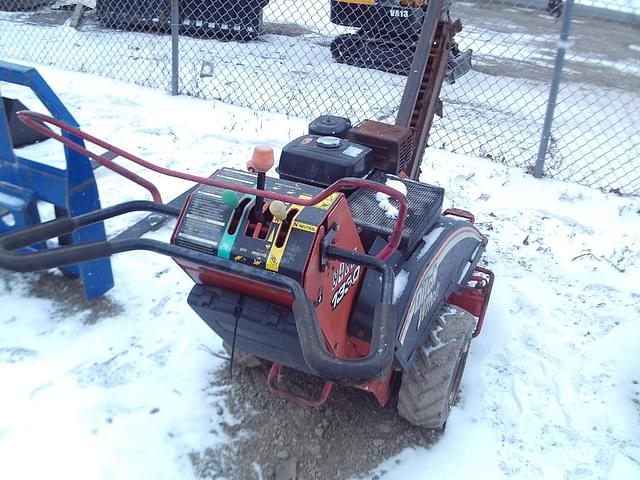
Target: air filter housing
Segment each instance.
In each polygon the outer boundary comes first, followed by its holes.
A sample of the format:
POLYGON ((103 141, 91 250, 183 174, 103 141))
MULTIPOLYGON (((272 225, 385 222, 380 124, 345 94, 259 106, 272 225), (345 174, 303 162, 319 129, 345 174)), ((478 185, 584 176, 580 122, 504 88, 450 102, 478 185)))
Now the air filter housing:
POLYGON ((347 133, 352 127, 351 121, 349 119, 332 115, 323 115, 313 120, 309 125, 309 134, 323 136, 332 136, 346 139, 347 133))
POLYGON ((366 120, 350 130, 347 136, 347 139, 359 144, 369 146, 373 150, 371 167, 380 169, 388 173, 396 174, 404 170, 410 160, 412 152, 412 138, 413 134, 412 129, 404 127, 400 127, 371 120, 366 120))

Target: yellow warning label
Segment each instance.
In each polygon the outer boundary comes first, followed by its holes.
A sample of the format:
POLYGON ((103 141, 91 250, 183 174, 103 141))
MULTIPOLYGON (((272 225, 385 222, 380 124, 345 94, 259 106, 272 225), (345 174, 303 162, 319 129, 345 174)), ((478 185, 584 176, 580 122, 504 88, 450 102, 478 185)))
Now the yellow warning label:
POLYGON ((294 221, 291 227, 301 230, 312 233, 316 233, 318 229, 318 227, 317 226, 301 222, 295 221, 294 221))
MULTIPOLYGON (((269 252, 266 264, 266 269, 272 271, 277 272, 279 269, 280 263, 288 242, 292 229, 293 228, 289 228, 286 237, 283 242, 281 247, 278 247, 275 242, 269 252)), ((292 226, 298 223, 295 219, 298 217, 304 208, 305 207, 300 206, 298 211, 292 220, 292 226)), ((283 224, 280 224, 276 236, 278 239, 279 231, 282 227, 283 229, 283 224)))
POLYGON ((332 206, 335 201, 336 201, 339 195, 337 192, 332 194, 328 197, 319 203, 315 205, 314 204, 314 208, 318 208, 321 209, 326 210, 332 206))
POLYGON ((267 260, 266 269, 272 271, 277 272, 279 269, 279 265, 284 251, 284 247, 279 249, 274 246, 271 251, 267 260))

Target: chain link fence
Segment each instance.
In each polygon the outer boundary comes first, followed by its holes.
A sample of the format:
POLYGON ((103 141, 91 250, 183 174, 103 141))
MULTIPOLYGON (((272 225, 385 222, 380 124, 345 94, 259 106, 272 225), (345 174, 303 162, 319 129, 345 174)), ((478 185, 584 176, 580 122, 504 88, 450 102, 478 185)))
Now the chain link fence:
MULTIPOLYGON (((31 62, 100 75, 168 91, 172 89, 172 55, 179 53, 176 73, 180 93, 310 119, 326 113, 349 117, 354 123, 367 118, 393 122, 406 81, 405 75, 424 10, 421 0, 325 0, 321 2, 285 0, 87 0, 79 1, 0 0, 0 46, 4 59, 31 62), (179 52, 172 48, 171 25, 179 36, 179 52), (172 4, 178 5, 172 22, 172 4)), ((547 150, 543 152, 544 174, 626 194, 640 195, 640 0, 621 0, 617 3, 582 0, 573 10, 569 42, 559 42, 563 13, 563 0, 470 0, 451 4, 451 18, 461 18, 465 29, 456 36, 461 59, 472 50, 472 70, 443 87, 444 115, 433 123, 431 144, 451 151, 487 157, 501 163, 533 169, 538 156, 559 45, 567 50, 547 150)))
MULTIPOLYGON (((95 74, 154 88, 169 90, 171 78, 171 46, 170 37, 161 34, 160 28, 140 28, 136 18, 131 19, 126 29, 116 30, 107 27, 108 23, 98 22, 96 3, 101 7, 102 3, 94 0, 83 2, 94 8, 83 7, 77 9, 75 2, 63 2, 55 3, 44 0, 0 0, 0 54, 4 60, 27 61, 59 68, 95 74)), ((151 6, 154 2, 140 2, 140 5, 151 6)), ((154 11, 149 7, 149 16, 154 11)), ((118 2, 125 6, 129 2, 118 2)))
POLYGON ((625 22, 618 22, 595 15, 598 11, 576 9, 570 37, 554 119, 552 139, 545 164, 545 173, 561 180, 569 180, 622 193, 640 194, 640 2, 634 0, 619 5, 619 12, 628 12, 634 15, 612 17, 625 22))
MULTIPOLYGON (((336 62, 332 54, 338 49, 332 42, 337 36, 352 33, 355 29, 331 23, 332 5, 330 1, 264 0, 260 2, 244 2, 238 6, 233 6, 235 12, 243 12, 249 18, 259 18, 255 22, 259 37, 250 41, 239 42, 232 40, 241 34, 230 33, 231 41, 211 41, 201 35, 183 36, 180 42, 180 91, 204 98, 212 98, 253 109, 273 111, 310 119, 328 113, 350 118, 354 122, 368 118, 377 119, 393 117, 400 101, 406 77, 373 69, 365 69, 336 62)), ((205 32, 207 18, 224 18, 229 6, 223 2, 201 2, 202 8, 186 10, 187 1, 181 0, 181 21, 190 26, 203 22, 200 32, 205 32)), ((358 12, 348 11, 340 23, 357 24, 360 19, 358 12)), ((389 63, 394 65, 402 61, 396 52, 390 51, 389 63)))
POLYGON ((640 16, 640 3, 636 0, 617 3, 582 0, 574 6, 568 41, 559 43, 563 9, 562 0, 488 0, 453 4, 453 14, 463 19, 466 27, 459 36, 460 46, 474 49, 474 70, 454 85, 445 86, 443 96, 445 115, 436 125, 432 137, 438 147, 491 158, 501 163, 533 169, 537 158, 559 46, 567 48, 548 146, 543 155, 545 175, 617 192, 640 195, 640 16))

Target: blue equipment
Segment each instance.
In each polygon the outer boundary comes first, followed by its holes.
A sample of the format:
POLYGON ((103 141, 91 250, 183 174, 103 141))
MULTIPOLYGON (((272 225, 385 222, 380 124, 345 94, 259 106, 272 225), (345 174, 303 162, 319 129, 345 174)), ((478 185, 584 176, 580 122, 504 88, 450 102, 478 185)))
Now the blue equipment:
MULTIPOLYGON (((0 234, 18 228, 41 223, 36 202, 46 202, 53 204, 56 217, 71 217, 101 209, 98 191, 91 163, 88 158, 64 147, 66 169, 61 169, 18 156, 14 152, 3 105, 0 101, 0 234), (10 226, 5 220, 10 214, 14 217, 10 226)), ((36 69, 7 62, 0 61, 0 81, 29 87, 54 117, 78 127, 74 118, 36 69)), ((114 286, 110 261, 106 258, 63 268, 64 273, 81 278, 87 299, 97 299, 114 286)), ((103 222, 85 227, 59 238, 59 244, 74 244, 107 239, 103 222)), ((73 135, 62 133, 77 144, 84 146, 84 142, 73 135)), ((45 242, 31 246, 25 250, 46 249, 45 242)))

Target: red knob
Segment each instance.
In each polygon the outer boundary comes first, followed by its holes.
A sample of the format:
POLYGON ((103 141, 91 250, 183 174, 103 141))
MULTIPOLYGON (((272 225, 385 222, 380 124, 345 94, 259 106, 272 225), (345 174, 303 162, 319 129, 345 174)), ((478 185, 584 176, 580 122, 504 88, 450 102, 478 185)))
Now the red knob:
POLYGON ((272 148, 268 146, 256 146, 251 159, 247 165, 248 170, 253 172, 264 173, 268 172, 274 165, 274 153, 272 148))

